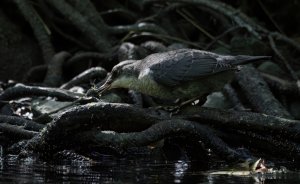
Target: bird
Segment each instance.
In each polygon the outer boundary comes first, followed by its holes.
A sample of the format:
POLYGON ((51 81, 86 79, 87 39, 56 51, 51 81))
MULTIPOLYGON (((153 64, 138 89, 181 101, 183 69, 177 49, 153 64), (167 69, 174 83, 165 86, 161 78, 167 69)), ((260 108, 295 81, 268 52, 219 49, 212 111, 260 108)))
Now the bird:
POLYGON ((183 101, 197 98, 215 91, 219 91, 229 82, 233 79, 235 72, 239 69, 241 65, 260 60, 270 59, 270 56, 257 56, 239 55, 235 56, 229 55, 222 55, 206 51, 194 49, 179 49, 165 52, 152 54, 140 60, 125 60, 114 66, 102 85, 98 88, 93 89, 93 93, 101 94, 113 88, 126 88, 161 99, 172 100, 183 100, 183 101))

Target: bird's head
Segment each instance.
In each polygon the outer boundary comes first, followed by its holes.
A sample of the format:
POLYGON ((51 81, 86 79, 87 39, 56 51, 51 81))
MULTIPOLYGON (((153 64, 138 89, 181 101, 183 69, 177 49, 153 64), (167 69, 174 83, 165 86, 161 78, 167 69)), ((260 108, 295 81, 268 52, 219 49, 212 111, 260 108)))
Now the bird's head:
POLYGON ((134 63, 138 61, 135 60, 128 60, 121 62, 113 67, 111 72, 108 75, 105 80, 104 84, 98 89, 97 88, 97 92, 101 94, 102 93, 110 89, 115 88, 126 88, 128 84, 132 78, 137 78, 137 75, 135 71, 135 67, 134 63))

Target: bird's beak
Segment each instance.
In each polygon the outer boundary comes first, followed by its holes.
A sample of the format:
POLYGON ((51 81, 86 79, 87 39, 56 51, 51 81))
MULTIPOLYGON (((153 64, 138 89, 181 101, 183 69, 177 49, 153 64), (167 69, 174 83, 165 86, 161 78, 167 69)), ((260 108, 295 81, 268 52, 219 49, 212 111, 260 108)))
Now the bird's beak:
POLYGON ((97 91, 100 95, 101 94, 107 91, 107 89, 108 91, 111 85, 107 83, 105 83, 97 89, 97 91))
POLYGON ((106 79, 104 84, 97 89, 97 91, 100 95, 101 94, 105 92, 110 89, 112 81, 111 77, 112 76, 108 75, 107 79, 106 79))
POLYGON ((101 97, 101 94, 105 92, 111 88, 111 85, 113 81, 110 74, 102 81, 106 81, 99 87, 97 87, 89 89, 86 95, 89 96, 96 96, 100 95, 101 97))

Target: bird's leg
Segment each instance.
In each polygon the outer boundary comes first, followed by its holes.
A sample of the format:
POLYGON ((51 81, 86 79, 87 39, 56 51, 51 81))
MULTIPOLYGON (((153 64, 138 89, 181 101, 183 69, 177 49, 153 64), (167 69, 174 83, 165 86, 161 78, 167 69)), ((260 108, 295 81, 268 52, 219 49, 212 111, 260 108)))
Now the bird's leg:
POLYGON ((208 94, 206 94, 204 95, 198 96, 189 100, 185 101, 180 103, 179 106, 182 107, 190 104, 196 101, 196 100, 200 100, 198 102, 193 105, 199 104, 202 105, 206 102, 208 94))
POLYGON ((196 101, 196 100, 200 100, 196 103, 202 105, 206 102, 206 101, 208 94, 206 94, 204 95, 198 96, 193 98, 186 101, 184 101, 180 103, 180 99, 178 99, 174 102, 177 103, 178 103, 178 105, 170 106, 163 106, 159 108, 161 108, 167 111, 171 112, 171 115, 179 113, 179 112, 181 108, 190 104, 196 101))

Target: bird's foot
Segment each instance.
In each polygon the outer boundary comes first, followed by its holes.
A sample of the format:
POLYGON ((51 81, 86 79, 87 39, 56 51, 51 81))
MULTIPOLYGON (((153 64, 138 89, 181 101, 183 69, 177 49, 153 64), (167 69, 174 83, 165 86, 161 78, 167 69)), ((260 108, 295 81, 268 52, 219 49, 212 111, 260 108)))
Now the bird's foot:
POLYGON ((178 114, 180 111, 181 106, 177 106, 179 105, 175 106, 165 106, 162 108, 166 111, 170 112, 170 117, 172 117, 174 115, 178 114))
POLYGON ((153 109, 158 112, 162 114, 170 113, 170 117, 171 117, 175 114, 178 114, 180 111, 180 106, 176 105, 172 106, 159 106, 151 107, 149 108, 153 109))
POLYGON ((154 108, 157 111, 162 111, 169 112, 171 118, 174 115, 179 114, 180 110, 184 107, 190 105, 203 104, 206 100, 206 96, 208 95, 206 95, 199 97, 195 98, 185 101, 181 102, 180 99, 178 99, 176 100, 174 105, 164 105, 152 107, 150 108, 154 108))
POLYGON ((157 110, 161 110, 166 111, 170 113, 170 117, 172 117, 174 115, 178 114, 182 108, 186 106, 194 103, 196 104, 196 102, 194 102, 198 100, 198 101, 197 105, 199 103, 203 104, 206 100, 206 95, 203 99, 203 97, 199 98, 199 97, 191 99, 186 101, 180 102, 180 99, 178 99, 175 101, 175 105, 171 105, 167 106, 163 105, 164 106, 159 106, 153 107, 157 110))

